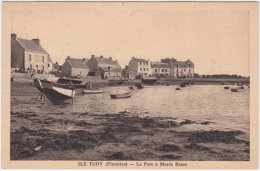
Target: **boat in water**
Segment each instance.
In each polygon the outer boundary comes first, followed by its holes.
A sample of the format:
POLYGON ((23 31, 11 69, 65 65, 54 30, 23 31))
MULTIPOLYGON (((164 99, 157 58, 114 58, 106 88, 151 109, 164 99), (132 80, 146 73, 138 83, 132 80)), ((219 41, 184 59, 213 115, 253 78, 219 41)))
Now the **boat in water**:
POLYGON ((242 85, 241 87, 233 88, 231 88, 231 92, 244 92, 244 87, 242 85))
POLYGON ((135 86, 137 89, 143 89, 144 88, 143 84, 139 83, 136 83, 135 86))
POLYGON ((132 92, 127 92, 129 93, 114 94, 110 94, 112 100, 113 99, 117 99, 126 98, 130 98, 132 94, 130 93, 132 92))
POLYGON ((183 88, 181 87, 176 87, 175 90, 183 90, 183 88))
POLYGON ((146 76, 142 78, 142 83, 149 84, 153 84, 157 82, 158 80, 159 79, 154 76, 146 76))
POLYGON ((99 94, 103 93, 103 90, 99 89, 93 89, 89 90, 87 89, 83 89, 82 92, 82 94, 99 94))
POLYGON ((225 86, 224 89, 229 89, 231 87, 225 86))
POLYGON ((75 96, 75 89, 71 87, 66 86, 59 84, 51 82, 50 82, 46 80, 35 79, 34 82, 34 84, 39 91, 42 92, 42 97, 43 95, 47 97, 47 98, 50 102, 55 103, 63 102, 68 100, 72 100, 72 104, 73 103, 73 99, 75 96))
POLYGON ((59 84, 66 86, 72 87, 77 89, 78 88, 86 88, 87 86, 87 82, 84 81, 80 79, 72 78, 62 77, 58 79, 57 82, 59 84))

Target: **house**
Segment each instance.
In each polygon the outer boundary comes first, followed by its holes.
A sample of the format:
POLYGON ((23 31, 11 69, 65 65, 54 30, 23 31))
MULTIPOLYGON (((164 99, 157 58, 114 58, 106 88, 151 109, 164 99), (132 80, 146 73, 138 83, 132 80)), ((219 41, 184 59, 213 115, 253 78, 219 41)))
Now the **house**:
POLYGON ((106 58, 102 56, 97 57, 99 56, 92 55, 90 59, 88 60, 87 64, 90 70, 90 71, 89 75, 94 76, 101 76, 102 79, 105 79, 109 77, 121 77, 122 75, 122 70, 120 65, 119 65, 117 60, 113 60, 112 57, 106 58))
POLYGON ((135 76, 134 71, 130 70, 128 66, 129 65, 126 65, 122 72, 122 76, 129 79, 135 79, 135 78, 136 74, 135 76))
POLYGON ((171 65, 167 63, 153 62, 151 62, 152 74, 153 75, 157 76, 158 77, 165 77, 170 76, 171 65))
POLYGON ((175 61, 175 62, 171 64, 171 76, 175 77, 176 78, 187 78, 194 77, 194 65, 192 61, 188 59, 189 60, 183 61, 175 61))
POLYGON ((48 59, 50 58, 48 53, 43 48, 40 44, 40 39, 34 39, 30 40, 18 38, 16 34, 11 34, 11 67, 13 68, 17 68, 22 71, 29 71, 44 72, 49 73, 50 71, 48 65, 50 60, 48 59))
POLYGON ((136 78, 137 75, 150 75, 152 74, 150 60, 147 60, 139 58, 132 57, 131 61, 130 59, 128 66, 130 71, 131 70, 136 78))
POLYGON ((72 58, 69 56, 68 56, 65 61, 61 68, 62 71, 62 75, 68 77, 83 77, 87 76, 89 72, 89 68, 87 64, 87 60, 88 61, 86 58, 80 59, 76 58, 72 58))

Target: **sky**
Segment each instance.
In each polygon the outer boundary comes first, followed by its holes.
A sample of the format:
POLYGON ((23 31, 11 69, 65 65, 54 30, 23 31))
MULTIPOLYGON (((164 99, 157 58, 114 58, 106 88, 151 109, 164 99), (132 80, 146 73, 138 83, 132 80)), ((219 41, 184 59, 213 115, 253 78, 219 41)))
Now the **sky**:
POLYGON ((92 54, 98 56, 111 57, 118 60, 119 64, 123 67, 128 64, 129 60, 133 57, 148 59, 154 61, 158 61, 162 58, 169 57, 173 57, 179 60, 185 60, 189 59, 195 64, 195 73, 202 74, 236 74, 245 76, 249 76, 249 16, 247 11, 237 10, 228 10, 219 8, 212 11, 208 10, 190 9, 177 9, 173 5, 161 6, 147 3, 146 5, 140 6, 124 3, 111 4, 93 3, 82 5, 73 5, 64 7, 59 5, 53 6, 50 4, 45 7, 27 6, 12 11, 11 18, 11 33, 17 34, 17 37, 27 39, 39 38, 42 46, 50 55, 51 59, 55 62, 62 64, 67 56, 78 58, 89 58, 92 54))

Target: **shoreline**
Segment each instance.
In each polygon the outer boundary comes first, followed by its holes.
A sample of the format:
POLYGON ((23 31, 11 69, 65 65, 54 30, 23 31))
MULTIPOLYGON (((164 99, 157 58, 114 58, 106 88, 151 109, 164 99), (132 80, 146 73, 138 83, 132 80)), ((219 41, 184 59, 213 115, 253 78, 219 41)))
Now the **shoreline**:
POLYGON ((182 119, 170 117, 150 116, 140 116, 140 112, 132 113, 126 110, 115 113, 103 113, 84 111, 62 110, 50 110, 46 112, 41 111, 47 106, 46 102, 35 99, 35 97, 38 92, 30 83, 15 84, 15 82, 11 84, 12 91, 11 100, 11 160, 100 160, 104 161, 111 160, 131 160, 190 161, 250 161, 250 144, 249 140, 240 138, 247 133, 240 130, 221 130, 220 128, 210 129, 203 129, 216 123, 206 119, 201 120, 191 120, 187 118, 182 119), (184 129, 188 126, 202 126, 202 130, 194 130, 184 129), (31 110, 28 106, 35 106, 40 110, 31 110), (21 105, 26 107, 21 111, 21 105), (15 105, 19 105, 18 109, 15 105))
MULTIPOLYGON (((189 82, 195 85, 213 85, 232 84, 250 84, 249 80, 248 79, 236 78, 237 79, 232 78, 222 79, 224 78, 219 79, 205 78, 186 78, 188 79, 181 78, 169 79, 163 78, 165 79, 159 79, 156 83, 152 84, 143 84, 146 85, 152 86, 165 85, 178 85, 184 82, 189 82)), ((142 81, 141 80, 133 79, 124 81, 121 85, 116 85, 109 83, 109 80, 104 80, 99 78, 93 77, 88 77, 86 78, 81 79, 83 80, 87 80, 91 82, 92 82, 93 86, 99 88, 113 86, 133 86, 137 83, 142 83, 142 81)), ((16 73, 12 75, 14 82, 25 83, 33 83, 33 79, 31 77, 30 79, 30 74, 26 74, 16 73)), ((41 75, 40 73, 39 78, 44 79, 49 79, 52 81, 59 79, 53 75, 41 75)))

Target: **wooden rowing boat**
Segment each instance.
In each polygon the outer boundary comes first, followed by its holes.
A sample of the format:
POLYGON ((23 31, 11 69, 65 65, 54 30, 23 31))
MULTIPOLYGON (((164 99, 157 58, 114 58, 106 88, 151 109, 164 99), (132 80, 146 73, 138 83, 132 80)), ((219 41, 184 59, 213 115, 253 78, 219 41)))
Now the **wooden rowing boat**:
POLYGON ((99 89, 94 89, 90 90, 84 89, 82 91, 83 94, 98 94, 103 93, 103 90, 99 89))
POLYGON ((111 99, 115 99, 126 98, 130 98, 131 97, 131 93, 129 91, 129 93, 115 94, 111 94, 110 93, 111 99))

